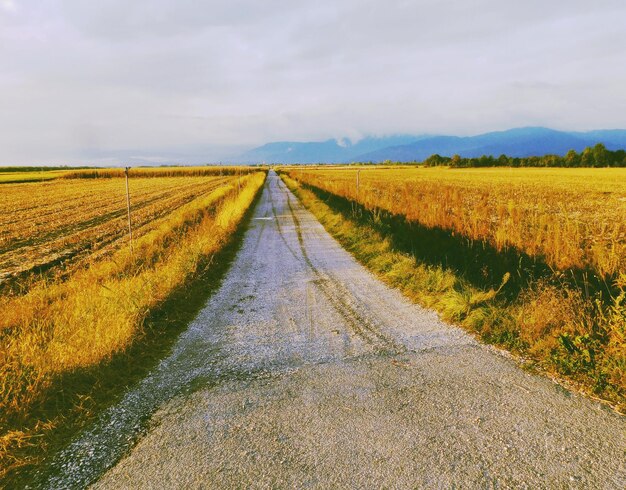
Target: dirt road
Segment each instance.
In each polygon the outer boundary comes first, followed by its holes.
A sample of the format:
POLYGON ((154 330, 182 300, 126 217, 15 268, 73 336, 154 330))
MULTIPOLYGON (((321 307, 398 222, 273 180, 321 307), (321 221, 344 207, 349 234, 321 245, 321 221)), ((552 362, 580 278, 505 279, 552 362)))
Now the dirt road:
POLYGON ((331 238, 313 216, 304 209, 275 174, 271 173, 242 247, 222 286, 179 340, 170 357, 58 457, 47 476, 43 487, 80 487, 96 481, 95 488, 622 488, 626 486, 626 420, 600 405, 570 393, 544 378, 526 373, 505 356, 479 344, 461 330, 443 323, 432 313, 414 305, 373 277, 331 238))

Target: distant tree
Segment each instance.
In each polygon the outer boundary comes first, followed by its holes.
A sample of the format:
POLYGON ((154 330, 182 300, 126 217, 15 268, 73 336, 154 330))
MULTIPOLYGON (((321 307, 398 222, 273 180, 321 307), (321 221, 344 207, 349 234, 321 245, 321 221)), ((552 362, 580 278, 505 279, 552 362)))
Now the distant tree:
POLYGON ((581 152, 580 157, 580 166, 586 167, 590 167, 594 166, 595 160, 594 161, 594 156, 591 148, 587 147, 581 152))
POLYGON ((512 157, 503 154, 496 158, 490 155, 484 155, 478 158, 464 158, 456 154, 451 158, 436 154, 432 155, 422 162, 425 166, 448 165, 455 167, 480 167, 501 166, 524 167, 600 167, 613 166, 626 167, 626 150, 609 151, 603 144, 599 143, 593 147, 585 148, 580 154, 573 150, 568 151, 565 156, 550 154, 542 156, 512 157))
POLYGON ((570 167, 576 167, 580 166, 580 157, 576 151, 572 149, 568 151, 564 158, 564 160, 565 166, 570 167))
POLYGON ((509 157, 504 154, 502 154, 498 157, 497 162, 497 164, 500 166, 508 166, 510 165, 510 161, 509 157))
POLYGON ((624 150, 618 150, 614 152, 612 165, 615 166, 625 167, 626 165, 626 151, 624 150))
POLYGON ((593 147, 592 152, 594 162, 594 166, 599 167, 605 167, 610 165, 611 158, 610 153, 606 148, 604 144, 598 143, 593 147))
POLYGON ((482 155, 479 159, 479 166, 483 167, 494 166, 494 160, 493 156, 489 155, 482 155))
POLYGON ((562 166, 563 160, 562 158, 557 155, 547 155, 543 157, 543 165, 541 166, 553 167, 557 167, 562 166))
POLYGON ((435 166, 444 165, 450 162, 450 158, 442 156, 438 154, 434 154, 432 155, 426 159, 424 163, 429 166, 435 166))

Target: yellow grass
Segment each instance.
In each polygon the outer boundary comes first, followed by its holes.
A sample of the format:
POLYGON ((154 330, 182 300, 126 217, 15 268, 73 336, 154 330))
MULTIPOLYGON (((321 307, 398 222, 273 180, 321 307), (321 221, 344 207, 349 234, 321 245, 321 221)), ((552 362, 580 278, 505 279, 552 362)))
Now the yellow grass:
MULTIPOLYGON (((210 257, 222 248, 236 228, 264 181, 265 173, 257 172, 242 177, 219 181, 220 185, 209 187, 197 197, 157 220, 136 240, 133 254, 127 247, 119 248, 109 257, 93 261, 73 272, 66 280, 49 283, 36 283, 25 295, 0 297, 0 336, 2 340, 0 347, 0 466, 11 464, 11 452, 25 439, 18 436, 20 419, 31 428, 34 422, 28 418, 30 408, 43 400, 56 378, 79 368, 97 365, 124 350, 141 335, 143 322, 148 314, 197 273, 198 269, 208 263, 210 257), (2 444, 7 446, 3 455, 2 444)), ((183 187, 190 184, 183 177, 180 183, 183 187)))
POLYGON ((381 169, 369 167, 334 169, 292 169, 288 172, 292 178, 363 204, 369 209, 380 208, 418 222, 428 227, 436 227, 453 231, 472 240, 486 240, 500 250, 513 247, 532 256, 543 257, 548 264, 559 270, 571 268, 590 269, 603 276, 614 276, 620 271, 626 271, 626 169, 569 169, 499 168, 477 169, 412 168, 381 169), (359 175, 359 190, 357 195, 357 171, 359 175))
POLYGON ((11 172, 3 171, 0 166, 0 184, 19 182, 39 182, 56 179, 70 172, 66 170, 45 170, 37 171, 33 170, 27 171, 9 171, 11 172))
POLYGON ((421 304, 436 309, 444 318, 478 333, 484 340, 520 352, 537 362, 541 367, 580 384, 587 391, 613 401, 622 410, 626 410, 626 169, 480 169, 360 168, 357 194, 357 168, 325 168, 286 168, 282 178, 337 239, 360 260, 384 280, 421 304), (505 261, 503 251, 512 247, 549 262, 553 270, 542 268, 536 277, 532 269, 516 268, 516 260, 505 261), (514 266, 503 275, 509 284, 473 274, 472 270, 487 268, 498 262, 514 266), (595 282, 595 291, 575 278, 588 278, 593 273, 600 275, 595 282), (418 222, 426 228, 398 224, 397 214, 418 222), (477 262, 470 264, 461 260, 460 267, 449 266, 451 254, 477 262), (501 252, 483 252, 485 240, 501 252), (423 240, 413 251, 405 245, 413 240, 423 240), (370 212, 363 212, 353 202, 359 201, 370 212), (382 208, 392 213, 390 218, 378 211, 382 208), (323 195, 310 189, 323 189, 323 195), (576 267, 588 270, 576 273, 576 267))
MULTIPOLYGON (((253 167, 223 166, 187 166, 183 167, 137 167, 130 170, 132 176, 137 177, 164 177, 185 176, 189 177, 196 176, 205 176, 244 175, 256 171, 253 167)), ((120 168, 107 168, 103 169, 80 169, 63 173, 61 177, 65 179, 111 178, 119 178, 124 177, 124 169, 120 168)))
MULTIPOLYGON (((16 275, 63 260, 67 263, 69 258, 73 261, 88 256, 91 260, 96 251, 102 252, 114 249, 126 242, 128 229, 125 185, 122 180, 114 179, 60 179, 47 182, 34 182, 4 185, 0 197, 0 282, 16 275)), ((155 226, 156 220, 165 217, 173 210, 220 187, 235 176, 222 177, 218 175, 209 177, 193 176, 146 178, 132 174, 130 183, 134 234, 138 237, 146 233, 155 226)))
MULTIPOLYGON (((45 167, 28 167, 21 171, 18 167, 0 167, 0 184, 9 183, 40 182, 62 178, 67 179, 102 178, 124 177, 124 170, 120 168, 94 168, 88 169, 84 168, 76 169, 65 168, 61 169, 57 168, 49 169, 45 167)), ((182 166, 178 167, 132 167, 131 174, 135 177, 210 176, 241 175, 255 171, 255 169, 250 167, 226 166, 182 166)))

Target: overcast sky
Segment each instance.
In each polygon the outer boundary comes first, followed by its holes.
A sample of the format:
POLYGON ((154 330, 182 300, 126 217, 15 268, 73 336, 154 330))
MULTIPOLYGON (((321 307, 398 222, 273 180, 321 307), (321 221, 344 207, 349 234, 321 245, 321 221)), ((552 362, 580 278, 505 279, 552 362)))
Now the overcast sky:
POLYGON ((626 128, 626 0, 226 0, 222 1, 100 0, 0 0, 0 164, 39 163, 116 162, 133 155, 157 159, 174 154, 216 160, 245 148, 276 140, 312 140, 398 133, 471 134, 520 126, 539 125, 562 129, 626 128))

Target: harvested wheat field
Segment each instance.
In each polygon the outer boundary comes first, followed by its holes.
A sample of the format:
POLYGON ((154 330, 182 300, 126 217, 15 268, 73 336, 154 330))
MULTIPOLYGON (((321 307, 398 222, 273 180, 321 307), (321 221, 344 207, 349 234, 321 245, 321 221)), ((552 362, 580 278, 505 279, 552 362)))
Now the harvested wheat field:
MULTIPOLYGON (((126 191, 121 170, 64 172, 55 180, 4 185, 0 197, 0 284, 35 271, 42 271, 63 263, 64 268, 83 259, 93 260, 97 255, 112 251, 122 245, 128 234, 126 191), (114 176, 120 178, 93 178, 93 176, 114 176)), ((217 169, 201 177, 193 170, 172 170, 167 173, 161 169, 138 169, 131 171, 132 187, 132 217, 133 233, 137 238, 155 227, 174 210, 217 189, 237 177, 220 175, 217 169)))
POLYGON ((491 168, 465 169, 390 166, 385 168, 356 167, 284 168, 285 176, 322 222, 358 258, 387 281, 423 305, 437 309, 444 318, 467 327, 488 342, 498 344, 526 356, 544 369, 570 379, 589 392, 612 400, 624 409, 626 398, 626 169, 491 168))
POLYGON ((602 276, 611 276, 626 270, 626 169, 565 169, 509 168, 461 169, 408 167, 392 168, 345 168, 292 170, 289 175, 303 182, 362 204, 369 209, 381 209, 419 223, 427 227, 448 230, 471 240, 485 240, 500 251, 512 247, 529 255, 541 258, 556 269, 587 268, 602 276))
POLYGON ((145 335, 144 321, 174 293, 211 267, 212 257, 227 245, 264 181, 264 172, 239 169, 163 169, 130 171, 129 185, 131 209, 132 243, 129 234, 126 186, 123 170, 66 173, 54 181, 2 184, 0 242, 0 275, 5 283, 0 300, 0 459, 1 474, 29 462, 31 458, 20 455, 20 448, 37 445, 37 438, 78 407, 89 396, 89 382, 83 381, 76 386, 65 382, 60 393, 56 386, 78 370, 91 369, 122 353, 145 335))

